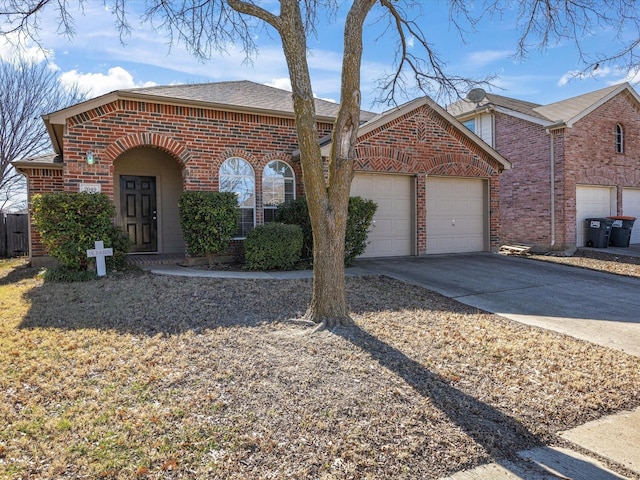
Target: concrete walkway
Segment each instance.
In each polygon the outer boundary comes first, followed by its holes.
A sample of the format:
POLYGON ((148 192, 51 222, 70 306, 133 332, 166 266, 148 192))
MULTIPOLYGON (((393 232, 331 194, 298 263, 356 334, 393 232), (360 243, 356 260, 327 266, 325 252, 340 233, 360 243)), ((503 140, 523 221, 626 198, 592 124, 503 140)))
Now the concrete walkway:
MULTIPOLYGON (((347 269, 347 275, 384 275, 432 290, 466 304, 524 323, 556 331, 637 356, 640 369, 640 280, 549 263, 485 253, 385 259, 359 259, 354 267, 347 269)), ((446 480, 539 480, 554 479, 593 480, 640 479, 640 407, 631 412, 624 412, 592 422, 559 434, 562 438, 576 445, 574 449, 546 447, 520 452, 520 461, 494 463, 454 474, 446 480), (626 477, 618 472, 627 472, 626 477)), ((171 265, 145 268, 157 274, 201 277, 286 279, 311 278, 312 271, 279 272, 240 272, 194 269, 171 265)), ((640 254, 639 249, 621 249, 620 255, 640 254)))

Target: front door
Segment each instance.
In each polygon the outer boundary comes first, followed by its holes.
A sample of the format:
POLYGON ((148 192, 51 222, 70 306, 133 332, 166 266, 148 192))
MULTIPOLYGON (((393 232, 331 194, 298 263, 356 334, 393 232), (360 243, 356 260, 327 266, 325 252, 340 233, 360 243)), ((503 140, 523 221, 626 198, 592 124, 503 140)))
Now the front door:
POLYGON ((157 252, 157 218, 156 195, 156 178, 148 176, 129 176, 121 175, 120 180, 120 200, 121 216, 126 230, 132 243, 131 252, 157 252))

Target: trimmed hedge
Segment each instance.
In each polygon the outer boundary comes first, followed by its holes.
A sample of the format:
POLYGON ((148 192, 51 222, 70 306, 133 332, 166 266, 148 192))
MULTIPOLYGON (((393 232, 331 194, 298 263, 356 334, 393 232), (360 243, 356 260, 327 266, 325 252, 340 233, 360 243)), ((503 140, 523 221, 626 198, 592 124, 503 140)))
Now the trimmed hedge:
POLYGON ((126 255, 130 247, 130 242, 125 232, 119 227, 114 225, 115 207, 106 195, 101 193, 73 192, 61 192, 57 193, 37 194, 32 198, 33 221, 49 254, 67 269, 86 270, 88 265, 94 261, 87 258, 86 251, 95 247, 94 242, 102 239, 106 248, 114 248, 114 257, 107 257, 107 270, 118 270, 126 267, 126 255))
POLYGON ((190 191, 183 193, 179 201, 180 222, 189 254, 193 256, 208 256, 226 252, 233 236, 238 229, 240 213, 236 194, 232 192, 190 191))
MULTIPOLYGON (((368 234, 373 217, 377 209, 377 205, 373 200, 365 199, 356 196, 349 199, 347 224, 345 238, 345 266, 351 265, 357 256, 361 255, 366 250, 368 234)), ((313 254, 313 238, 307 203, 305 198, 300 198, 285 203, 279 206, 276 212, 276 221, 288 224, 300 225, 303 233, 303 258, 311 258, 313 254)))
POLYGON ((269 223, 255 227, 249 232, 244 243, 246 267, 251 270, 262 270, 279 269, 288 270, 294 268, 300 259, 303 242, 303 234, 301 228, 297 225, 278 223, 269 223))

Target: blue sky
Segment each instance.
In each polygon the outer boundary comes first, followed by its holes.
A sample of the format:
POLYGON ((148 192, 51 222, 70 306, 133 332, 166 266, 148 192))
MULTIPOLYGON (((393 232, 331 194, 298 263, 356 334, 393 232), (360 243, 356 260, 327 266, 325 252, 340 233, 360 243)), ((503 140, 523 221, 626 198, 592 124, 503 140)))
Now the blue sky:
MULTIPOLYGON (((111 15, 99 1, 85 4, 84 13, 75 13, 76 33, 70 40, 59 33, 53 9, 44 13, 40 35, 44 53, 31 44, 22 46, 34 57, 46 61, 59 72, 61 82, 67 85, 75 82, 94 96, 118 89, 171 84, 210 82, 245 79, 288 89, 287 71, 278 40, 264 35, 256 39, 261 48, 251 64, 244 63, 244 53, 232 48, 225 54, 205 62, 198 61, 180 45, 168 46, 163 36, 151 30, 148 25, 140 25, 134 13, 130 18, 135 30, 120 43, 111 15)), ((513 57, 517 40, 512 14, 507 13, 502 19, 484 19, 475 32, 467 32, 465 44, 449 22, 447 1, 425 0, 422 14, 417 20, 441 58, 447 63, 447 71, 455 75, 479 77, 497 74, 495 93, 543 104, 557 101, 624 81, 635 80, 613 66, 602 67, 587 77, 568 80, 580 67, 575 47, 569 43, 561 43, 542 51, 533 50, 525 61, 516 61, 513 57)), ((309 57, 314 93, 321 98, 339 100, 342 36, 342 26, 339 15, 336 24, 325 24, 320 28, 318 38, 309 40, 309 57)), ((375 81, 391 68, 395 48, 389 41, 377 40, 379 27, 372 18, 367 30, 362 72, 363 108, 378 111, 385 107, 373 105, 375 81)), ((613 33, 603 29, 583 41, 586 50, 595 53, 607 46, 614 46, 613 33)), ((7 59, 15 54, 15 47, 0 41, 0 57, 7 59)), ((400 104, 410 98, 398 98, 400 104)))

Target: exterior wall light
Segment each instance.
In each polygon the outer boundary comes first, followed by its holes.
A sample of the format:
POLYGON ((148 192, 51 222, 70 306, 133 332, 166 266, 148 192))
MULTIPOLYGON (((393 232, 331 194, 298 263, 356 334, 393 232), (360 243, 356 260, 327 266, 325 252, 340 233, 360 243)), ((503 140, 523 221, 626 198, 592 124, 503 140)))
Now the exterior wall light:
POLYGON ((90 149, 86 154, 86 161, 88 165, 93 165, 95 162, 94 155, 92 151, 90 149))

